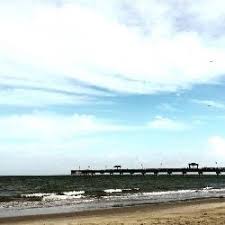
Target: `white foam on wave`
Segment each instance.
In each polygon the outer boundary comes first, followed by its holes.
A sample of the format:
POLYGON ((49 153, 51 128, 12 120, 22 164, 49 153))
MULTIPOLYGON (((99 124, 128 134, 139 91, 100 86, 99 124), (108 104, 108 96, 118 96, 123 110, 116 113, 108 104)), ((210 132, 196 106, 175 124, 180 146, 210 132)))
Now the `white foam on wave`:
POLYGON ((141 195, 148 196, 157 196, 174 195, 184 195, 198 193, 216 193, 225 192, 225 189, 216 189, 212 187, 205 187, 207 188, 199 189, 191 189, 179 190, 169 191, 153 192, 145 192, 141 193, 141 195))
POLYGON ((43 197, 43 201, 54 201, 65 200, 80 199, 84 196, 82 195, 60 195, 53 193, 51 194, 43 197))
POLYGON ((204 188, 200 191, 212 193, 211 192, 213 193, 214 192, 218 193, 223 192, 225 192, 225 188, 219 188, 208 187, 204 188))
POLYGON ((104 192, 109 194, 112 193, 117 193, 126 192, 137 191, 141 189, 139 188, 128 188, 120 189, 116 188, 118 189, 108 189, 104 190, 104 192))
POLYGON ((30 194, 22 194, 21 197, 31 198, 34 197, 42 197, 47 196, 51 193, 34 193, 30 194))
POLYGON ((106 193, 120 193, 124 190, 122 189, 107 189, 103 191, 106 193))
POLYGON ((180 194, 193 193, 197 191, 198 190, 178 190, 174 191, 169 191, 153 192, 144 192, 141 194, 146 196, 149 195, 153 196, 158 195, 165 195, 176 194, 180 194))
POLYGON ((30 198, 34 197, 38 197, 42 198, 43 201, 58 200, 74 199, 78 199, 82 198, 85 193, 85 191, 69 191, 67 192, 63 192, 62 194, 52 193, 38 193, 26 194, 22 194, 21 197, 30 198))
POLYGON ((174 200, 189 199, 196 198, 215 197, 219 197, 224 196, 225 198, 225 188, 215 189, 217 188, 209 187, 205 187, 207 188, 199 189, 188 189, 182 190, 162 191, 144 192, 132 193, 128 193, 124 195, 116 195, 104 196, 103 198, 107 200, 112 200, 121 199, 119 200, 131 199, 136 200, 147 199, 151 201, 160 201, 164 199, 165 200, 174 200))
POLYGON ((211 190, 215 188, 211 187, 208 186, 202 189, 203 190, 211 190))
POLYGON ((70 191, 68 192, 63 192, 64 195, 71 196, 81 195, 85 194, 85 191, 70 191))

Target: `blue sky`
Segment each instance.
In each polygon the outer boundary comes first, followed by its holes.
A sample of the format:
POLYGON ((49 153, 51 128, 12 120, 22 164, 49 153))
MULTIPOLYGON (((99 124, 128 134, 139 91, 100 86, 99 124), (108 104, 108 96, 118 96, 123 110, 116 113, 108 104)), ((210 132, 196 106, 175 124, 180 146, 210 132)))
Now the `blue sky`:
POLYGON ((0 1, 0 155, 0 174, 68 174, 71 168, 86 168, 90 166, 94 168, 111 167, 115 164, 121 164, 125 167, 153 167, 162 165, 167 166, 184 166, 191 161, 198 162, 203 166, 225 165, 225 46, 224 20, 225 16, 225 4, 223 0, 176 1, 136 0, 92 1, 81 0, 73 1, 54 0, 44 1, 11 1, 0 1))

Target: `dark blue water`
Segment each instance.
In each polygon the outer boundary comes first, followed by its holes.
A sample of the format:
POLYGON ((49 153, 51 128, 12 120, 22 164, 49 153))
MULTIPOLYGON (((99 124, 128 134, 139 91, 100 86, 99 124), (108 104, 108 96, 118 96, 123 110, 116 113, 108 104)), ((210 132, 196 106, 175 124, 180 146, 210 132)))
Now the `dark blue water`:
POLYGON ((195 175, 181 176, 176 175, 170 176, 163 176, 86 176, 32 176, 0 177, 0 216, 11 215, 23 215, 24 213, 31 214, 47 212, 55 212, 54 210, 62 211, 68 208, 73 211, 100 208, 131 205, 136 204, 182 200, 196 198, 221 197, 225 197, 225 176, 214 176, 210 175, 200 176, 195 175))

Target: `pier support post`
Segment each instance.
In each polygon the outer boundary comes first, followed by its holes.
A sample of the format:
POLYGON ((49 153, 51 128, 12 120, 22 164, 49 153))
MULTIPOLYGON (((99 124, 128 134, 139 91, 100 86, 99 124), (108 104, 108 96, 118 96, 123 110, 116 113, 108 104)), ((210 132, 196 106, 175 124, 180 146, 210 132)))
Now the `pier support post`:
POLYGON ((204 172, 200 171, 198 172, 199 176, 203 175, 203 173, 204 172))
POLYGON ((168 171, 168 175, 172 175, 172 171, 168 171))
POLYGON ((220 174, 220 171, 216 171, 217 176, 221 175, 220 174))
POLYGON ((184 176, 188 173, 186 171, 182 171, 183 176, 184 176))

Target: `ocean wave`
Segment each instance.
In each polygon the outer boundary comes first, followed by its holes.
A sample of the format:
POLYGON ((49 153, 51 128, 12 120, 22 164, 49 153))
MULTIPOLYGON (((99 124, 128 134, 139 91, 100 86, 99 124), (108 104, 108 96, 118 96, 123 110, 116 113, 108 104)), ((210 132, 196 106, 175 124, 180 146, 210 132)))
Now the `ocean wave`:
POLYGON ((69 192, 55 193, 40 193, 22 194, 21 197, 24 198, 40 198, 44 201, 52 201, 60 200, 73 199, 79 199, 83 197, 84 197, 85 191, 67 191, 69 192))
POLYGON ((132 190, 138 191, 141 189, 139 188, 135 188, 132 190))
POLYGON ((85 194, 85 191, 69 191, 67 192, 63 192, 64 195, 71 196, 81 195, 85 194))
POLYGON ((107 189, 103 191, 106 193, 110 193, 108 194, 113 193, 120 193, 124 190, 120 189, 107 189))
POLYGON ((141 193, 141 195, 148 196, 157 196, 174 195, 186 195, 206 193, 217 193, 224 192, 225 194, 225 188, 219 188, 221 189, 210 187, 205 187, 207 188, 197 189, 190 189, 178 190, 166 191, 150 192, 145 192, 141 193))
POLYGON ((198 190, 193 189, 195 190, 188 189, 190 190, 180 190, 168 191, 148 192, 143 192, 142 194, 146 196, 149 195, 153 196, 156 195, 163 195, 178 194, 183 194, 196 192, 198 190))
POLYGON ((84 196, 82 195, 61 195, 53 193, 54 194, 47 195, 49 196, 44 196, 43 199, 43 201, 54 201, 65 200, 80 199, 84 196))
POLYGON ((122 195, 115 195, 103 196, 103 199, 108 200, 114 200, 118 199, 123 200, 142 200, 140 199, 153 201, 170 200, 176 200, 189 199, 196 198, 215 197, 213 196, 218 197, 225 196, 225 188, 218 189, 211 187, 199 189, 173 190, 171 191, 163 191, 143 192, 129 193, 122 195))
POLYGON ((207 192, 211 193, 209 192, 218 192, 216 193, 221 192, 225 192, 225 188, 217 188, 209 187, 205 187, 207 188, 203 188, 201 191, 207 192))
POLYGON ((206 187, 201 190, 210 190, 215 189, 215 188, 207 186, 208 187, 206 187))
POLYGON ((126 188, 122 189, 116 188, 118 189, 108 189, 104 190, 105 193, 110 194, 115 193, 130 192, 135 192, 140 190, 140 188, 126 188))
POLYGON ((29 194, 21 194, 21 197, 27 198, 38 197, 44 197, 50 195, 50 193, 33 193, 29 194))
MULTIPOLYGON (((147 192, 142 191, 138 188, 126 188, 122 189, 118 188, 114 189, 107 189, 103 190, 98 193, 99 197, 98 198, 109 201, 120 200, 142 200, 140 199, 153 201, 164 200, 176 200, 202 197, 225 196, 225 188, 221 188, 205 187, 206 188, 196 189, 173 190, 165 191, 157 191, 147 192)), ((96 192, 90 193, 82 190, 77 191, 68 191, 60 193, 37 193, 25 194, 20 197, 27 198, 28 202, 30 199, 44 202, 53 202, 68 201, 75 202, 89 200, 96 200, 96 192)))
POLYGON ((179 201, 191 199, 206 198, 214 197, 219 198, 225 197, 225 188, 204 187, 199 189, 172 190, 164 191, 134 191, 134 188, 114 189, 105 189, 106 193, 102 191, 104 190, 99 191, 101 195, 98 199, 92 194, 87 191, 67 191, 60 193, 37 193, 25 194, 23 195, 24 199, 4 202, 0 202, 0 207, 4 209, 23 209, 41 208, 64 207, 78 207, 82 208, 97 207, 110 207, 113 205, 128 205, 148 203, 154 203, 174 201, 179 201), (40 199, 36 201, 35 197, 40 199), (28 199, 31 198, 32 200, 28 199))

